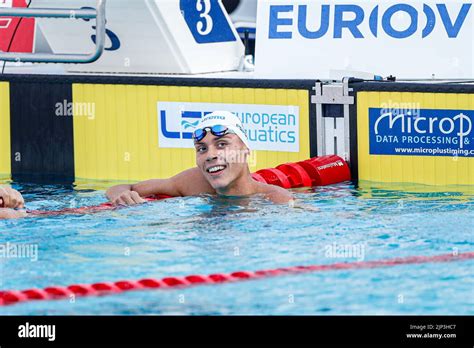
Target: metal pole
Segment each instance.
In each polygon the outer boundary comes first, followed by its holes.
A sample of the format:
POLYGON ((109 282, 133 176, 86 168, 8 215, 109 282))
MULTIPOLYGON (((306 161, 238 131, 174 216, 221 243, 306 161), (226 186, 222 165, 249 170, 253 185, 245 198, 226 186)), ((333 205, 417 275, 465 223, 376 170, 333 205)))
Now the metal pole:
POLYGON ((38 18, 52 18, 91 19, 95 19, 97 16, 97 10, 93 9, 60 9, 32 8, 0 8, 0 16, 13 17, 38 18))
POLYGON ((62 63, 83 64, 92 63, 98 60, 103 53, 105 47, 106 21, 106 0, 97 0, 97 5, 96 9, 28 9, 24 8, 4 9, 0 9, 0 16, 39 18, 59 18, 82 19, 96 19, 96 48, 94 52, 90 54, 53 54, 31 53, 16 53, 0 52, 0 60, 20 63, 22 62, 45 63, 62 63))

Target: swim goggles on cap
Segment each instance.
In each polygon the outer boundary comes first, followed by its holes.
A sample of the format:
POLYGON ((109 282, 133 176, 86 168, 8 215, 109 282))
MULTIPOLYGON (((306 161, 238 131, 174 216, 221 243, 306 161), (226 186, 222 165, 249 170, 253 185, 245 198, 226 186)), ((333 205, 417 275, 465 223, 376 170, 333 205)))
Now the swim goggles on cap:
POLYGON ((200 129, 196 129, 193 133, 193 138, 195 142, 198 142, 205 138, 208 132, 209 129, 211 133, 212 134, 217 137, 221 137, 227 134, 231 134, 235 133, 232 130, 225 126, 221 125, 215 125, 211 127, 207 127, 200 129))

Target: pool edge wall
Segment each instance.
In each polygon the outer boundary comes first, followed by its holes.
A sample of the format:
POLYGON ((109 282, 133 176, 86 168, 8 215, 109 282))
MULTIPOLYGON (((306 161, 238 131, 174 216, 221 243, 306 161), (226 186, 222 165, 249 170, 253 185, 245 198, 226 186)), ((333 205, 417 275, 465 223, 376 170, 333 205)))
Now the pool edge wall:
POLYGON ((13 181, 28 181, 50 183, 94 180, 109 181, 132 181, 169 177, 195 165, 195 149, 160 148, 158 142, 158 102, 179 102, 299 106, 299 152, 256 151, 256 164, 251 171, 305 159, 316 155, 316 123, 313 117, 315 110, 311 100, 313 81, 218 79, 158 77, 43 75, 2 75, 0 81, 3 108, 10 107, 10 116, 3 110, 1 120, 2 132, 10 137, 11 150, 2 145, 0 159, 0 173, 11 174, 13 181), (94 118, 78 112, 77 105, 93 106, 94 118), (11 99, 6 103, 8 93, 11 99))
POLYGON ((0 82, 0 179, 9 179, 11 175, 11 155, 10 132, 10 87, 8 82, 0 82))
MULTIPOLYGON (((0 76, 0 179, 12 177, 14 181, 69 182, 84 180, 129 181, 168 177, 195 165, 194 149, 158 149, 157 101, 209 103, 289 105, 294 103, 300 107, 300 149, 299 153, 264 151, 257 151, 257 169, 317 156, 315 105, 311 103, 315 80, 210 79, 202 78, 71 75, 8 75, 0 76), (57 115, 58 106, 71 102, 95 104, 98 122, 79 115, 57 115)), ((389 183, 416 183, 430 185, 474 185, 474 159, 470 157, 373 155, 368 148, 368 110, 389 103, 418 103, 422 108, 474 110, 474 85, 454 84, 364 82, 351 84, 356 103, 350 106, 350 128, 351 168, 354 181, 389 183)))
MULTIPOLYGON (((354 180, 364 182, 393 183, 410 183, 447 186, 456 185, 474 185, 474 153, 469 156, 440 156, 432 155, 428 156, 418 155, 414 156, 390 154, 374 154, 374 149, 370 144, 370 137, 374 131, 371 127, 369 113, 370 109, 383 108, 388 105, 417 105, 420 110, 439 110, 440 114, 447 110, 470 111, 472 123, 472 113, 474 109, 474 85, 455 84, 363 82, 350 84, 355 98, 355 104, 350 107, 351 170, 354 180)), ((469 136, 471 150, 474 139, 474 126, 469 136)))

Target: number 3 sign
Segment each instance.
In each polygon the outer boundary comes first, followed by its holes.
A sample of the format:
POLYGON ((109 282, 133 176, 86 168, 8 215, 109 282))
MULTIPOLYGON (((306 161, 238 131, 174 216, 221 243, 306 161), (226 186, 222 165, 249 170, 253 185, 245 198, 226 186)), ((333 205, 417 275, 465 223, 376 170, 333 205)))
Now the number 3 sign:
POLYGON ((200 44, 224 42, 237 41, 236 37, 230 25, 219 0, 180 0, 180 9, 189 28, 196 42, 200 44))

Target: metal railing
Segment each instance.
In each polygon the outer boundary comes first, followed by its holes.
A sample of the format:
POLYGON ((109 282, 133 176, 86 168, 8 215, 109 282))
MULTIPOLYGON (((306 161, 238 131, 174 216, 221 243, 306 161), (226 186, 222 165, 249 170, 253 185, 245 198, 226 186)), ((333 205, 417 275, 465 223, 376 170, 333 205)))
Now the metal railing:
POLYGON ((344 77, 341 83, 328 82, 328 83, 317 82, 314 88, 315 93, 311 98, 312 103, 316 105, 317 152, 318 156, 335 154, 343 157, 346 161, 350 162, 350 105, 354 105, 355 99, 351 94, 352 90, 349 86, 350 78, 344 77), (341 106, 341 114, 326 117, 323 111, 323 106, 334 105, 341 106))
POLYGON ((90 54, 67 54, 23 53, 16 53, 0 52, 0 61, 41 63, 64 63, 83 64, 92 63, 98 60, 102 55, 105 47, 106 29, 106 0, 97 0, 97 4, 95 9, 69 9, 25 8, 0 8, 0 16, 11 17, 40 18, 73 19, 96 19, 96 48, 94 52, 90 54))

